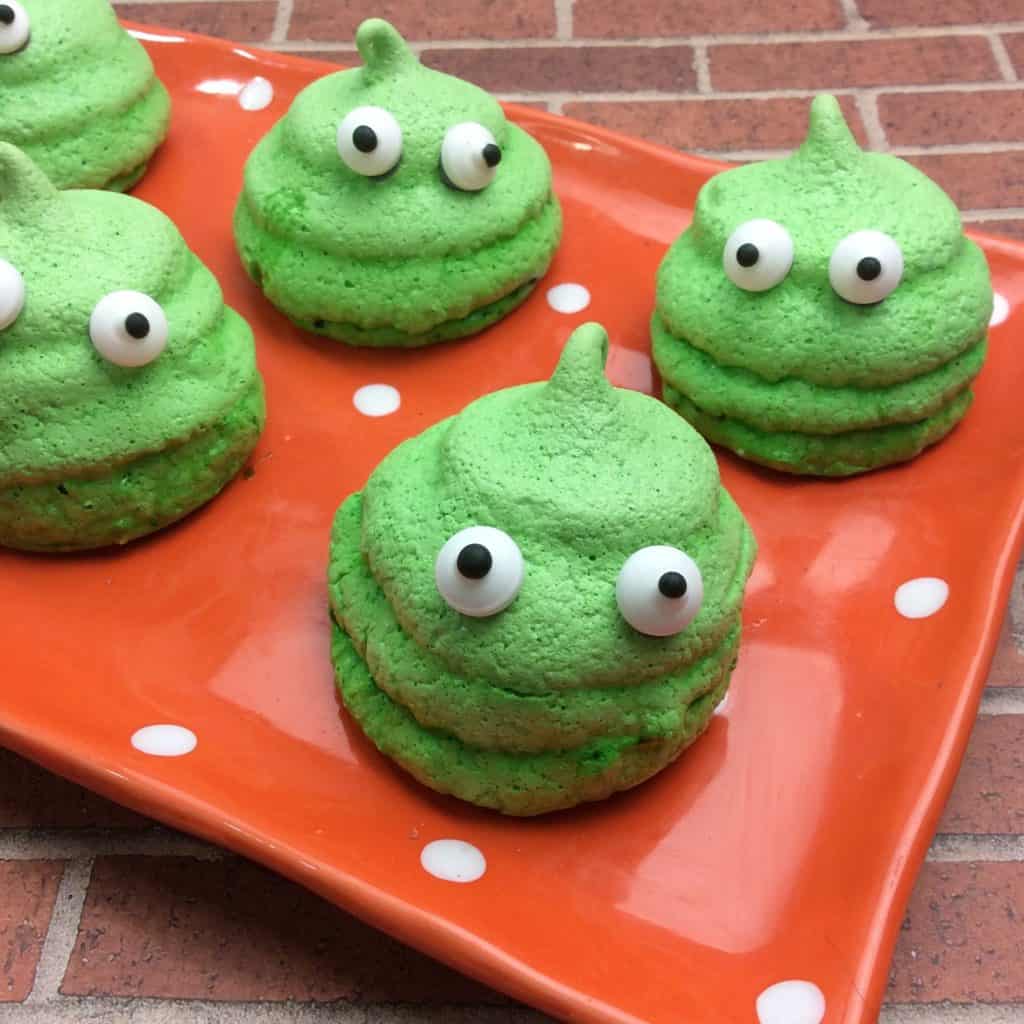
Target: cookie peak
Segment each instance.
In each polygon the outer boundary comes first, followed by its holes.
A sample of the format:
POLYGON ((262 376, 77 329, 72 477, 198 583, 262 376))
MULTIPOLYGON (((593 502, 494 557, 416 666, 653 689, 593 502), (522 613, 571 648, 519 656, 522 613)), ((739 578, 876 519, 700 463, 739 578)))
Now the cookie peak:
POLYGON ((798 151, 799 158, 843 167, 851 165, 863 156, 863 152, 852 133, 836 98, 826 93, 814 97, 810 111, 808 135, 798 151))
POLYGON ((595 322, 587 322, 575 329, 565 344, 561 357, 546 389, 547 394, 555 394, 561 401, 571 394, 577 401, 585 397, 595 398, 611 396, 613 388, 604 372, 609 350, 608 334, 603 326, 595 322))
POLYGON ((417 64, 418 60, 400 33, 388 22, 379 18, 372 18, 363 21, 357 29, 355 41, 358 51, 369 71, 376 72, 392 73, 402 67, 417 64))
POLYGON ((0 142, 0 219, 11 217, 26 206, 57 197, 58 190, 27 154, 12 144, 0 142))

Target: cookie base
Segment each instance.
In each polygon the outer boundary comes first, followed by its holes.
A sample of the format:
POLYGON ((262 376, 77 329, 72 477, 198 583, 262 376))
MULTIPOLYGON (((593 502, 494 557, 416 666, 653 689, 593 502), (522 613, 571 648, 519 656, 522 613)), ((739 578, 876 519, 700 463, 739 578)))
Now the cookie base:
POLYGON ((602 799, 645 782, 673 761, 702 734, 726 692, 734 662, 735 648, 723 643, 719 684, 687 706, 682 728, 673 735, 650 740, 627 737, 598 739, 572 750, 522 754, 471 747, 442 730, 423 728, 408 710, 390 698, 375 683, 365 662, 340 626, 332 621, 332 657, 340 693, 347 710, 378 749, 429 788, 513 816, 534 816, 602 799))
POLYGON ((90 479, 70 477, 48 483, 0 487, 0 546, 35 552, 68 552, 123 544, 172 524, 210 500, 237 474, 255 446, 266 418, 262 384, 258 378, 251 388, 220 421, 182 445, 139 458, 121 466, 105 477, 90 479))
POLYGON ((973 399, 973 393, 969 388, 962 391, 933 415, 917 422, 896 424, 835 434, 818 434, 790 432, 768 432, 738 420, 707 413, 666 382, 663 386, 663 400, 678 412, 708 440, 730 449, 745 459, 788 473, 832 477, 848 476, 912 459, 948 434, 966 413, 973 399))
POLYGON ((445 322, 421 334, 409 334, 392 327, 363 328, 350 324, 337 324, 322 320, 305 321, 292 318, 292 322, 304 330, 355 346, 364 347, 391 347, 412 348, 470 336, 483 330, 511 313, 529 297, 539 278, 533 278, 500 299, 474 310, 465 317, 445 322))

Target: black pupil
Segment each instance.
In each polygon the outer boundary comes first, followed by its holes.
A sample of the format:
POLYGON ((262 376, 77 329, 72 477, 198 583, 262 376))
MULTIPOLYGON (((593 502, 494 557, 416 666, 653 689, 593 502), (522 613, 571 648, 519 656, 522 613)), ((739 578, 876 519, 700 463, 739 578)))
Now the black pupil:
POLYGON ((141 340, 147 337, 150 332, 150 323, 147 317, 140 313, 136 312, 128 315, 125 320, 125 330, 131 337, 137 340, 141 340))
POLYGON ((658 584, 659 591, 666 597, 676 599, 683 597, 686 593, 687 589, 687 583, 685 577, 680 573, 674 571, 670 571, 663 574, 660 578, 658 584))
POLYGON ((485 577, 491 570, 493 563, 492 555, 484 545, 477 543, 471 543, 462 549, 457 558, 456 566, 460 574, 467 579, 479 580, 485 577))
POLYGON ((484 146, 482 153, 484 160, 488 167, 492 168, 497 166, 501 162, 502 154, 500 149, 495 143, 489 143, 484 146))
POLYGON ((738 264, 745 268, 749 268, 753 266, 758 262, 760 254, 757 246, 752 243, 744 243, 737 248, 736 257, 738 264))
POLYGON ((865 281, 872 281, 878 278, 882 272, 882 266, 880 261, 874 257, 864 257, 858 262, 856 270, 858 277, 865 281))
POLYGON ((363 153, 369 153, 374 151, 378 145, 378 137, 375 131, 369 125, 360 125, 353 131, 352 138, 353 144, 357 150, 363 153))
POLYGON ((8 5, 4 4, 0 4, 0 23, 7 25, 11 25, 15 19, 15 11, 8 5))

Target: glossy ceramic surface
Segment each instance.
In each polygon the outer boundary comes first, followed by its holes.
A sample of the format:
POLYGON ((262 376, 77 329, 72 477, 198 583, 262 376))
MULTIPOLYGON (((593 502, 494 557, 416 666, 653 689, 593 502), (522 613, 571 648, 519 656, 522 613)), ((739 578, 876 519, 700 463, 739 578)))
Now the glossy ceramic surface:
POLYGON ((826 1021, 858 1024, 874 1021, 903 907, 966 742, 1010 585, 1024 500, 1024 419, 1019 414, 1024 250, 983 238, 1007 320, 996 327, 974 410, 947 441, 909 465, 842 482, 792 480, 721 457, 723 476, 760 538, 761 552, 745 605, 745 642, 728 701, 698 745, 652 783, 592 808, 533 821, 508 820, 429 793, 381 758, 339 709, 331 677, 324 575, 328 529, 334 510, 393 445, 491 389, 548 376, 571 327, 588 318, 607 324, 614 342, 609 374, 617 384, 652 390, 647 329, 656 267, 714 165, 531 110, 512 111, 551 153, 566 214, 565 242, 546 281, 520 311, 479 338, 410 353, 364 352, 300 335, 266 304, 235 261, 229 224, 246 153, 323 65, 248 52, 206 40, 155 32, 142 34, 175 101, 172 135, 136 194, 164 209, 220 277, 229 301, 253 322, 269 391, 270 421, 249 475, 178 527, 124 549, 77 558, 0 554, 0 739, 10 747, 117 800, 266 863, 370 922, 553 1015, 584 1022, 785 1022, 788 1006, 824 999, 826 1021), (373 383, 397 388, 402 405, 390 415, 367 417, 353 403, 357 390, 373 383), (572 314, 552 308, 547 289, 566 282, 586 286, 591 302, 572 314))

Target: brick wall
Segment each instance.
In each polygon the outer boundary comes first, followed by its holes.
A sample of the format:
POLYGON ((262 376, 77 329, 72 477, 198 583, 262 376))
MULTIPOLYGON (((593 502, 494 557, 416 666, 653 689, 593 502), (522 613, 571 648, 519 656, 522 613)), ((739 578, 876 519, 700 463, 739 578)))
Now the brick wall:
MULTIPOLYGON (((351 35, 359 19, 373 13, 393 18, 432 65, 469 77, 499 93, 690 150, 749 159, 783 150, 800 141, 810 94, 824 88, 838 92, 862 140, 913 159, 953 194, 971 221, 1024 238, 1024 80, 1024 0, 570 0, 437 0, 431 5, 383 0, 372 6, 332 0, 139 0, 116 5, 125 16, 344 61, 351 59, 351 35)), ((526 1024, 540 1017, 392 942, 314 897, 252 865, 112 806, 0 752, 0 1022, 15 1024, 229 1022, 337 1022, 341 1024, 526 1024)), ((912 899, 893 965, 884 1024, 1015 1024, 1024 1018, 1024 595, 1020 577, 963 770, 912 899)))

